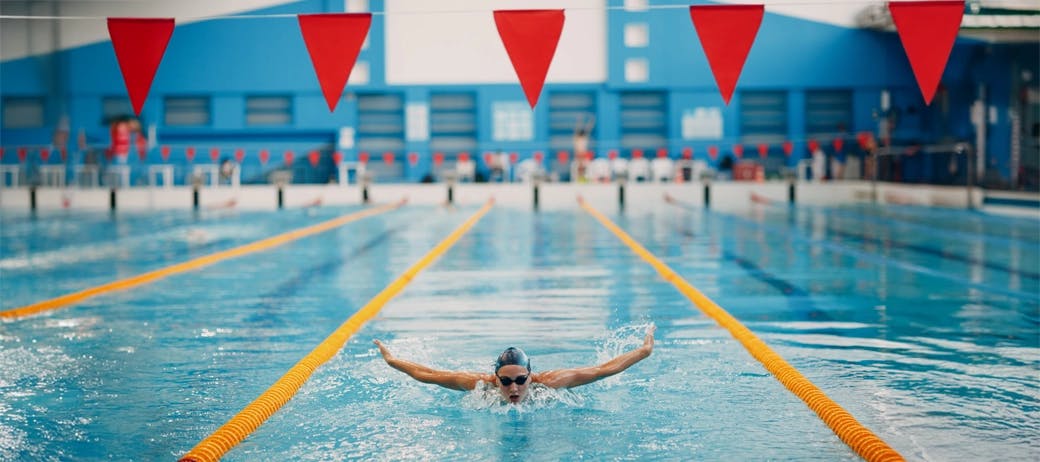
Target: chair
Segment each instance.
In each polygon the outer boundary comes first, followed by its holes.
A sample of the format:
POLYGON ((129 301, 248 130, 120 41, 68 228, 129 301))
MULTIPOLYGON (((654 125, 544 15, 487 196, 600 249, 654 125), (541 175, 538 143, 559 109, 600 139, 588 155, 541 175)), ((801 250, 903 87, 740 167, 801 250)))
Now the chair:
POLYGON ((642 157, 632 159, 628 164, 628 173, 627 178, 629 182, 640 182, 650 180, 650 162, 642 157))
POLYGON ((673 180, 675 169, 674 161, 672 159, 665 157, 659 157, 652 160, 651 163, 652 181, 659 182, 667 182, 673 180))
POLYGON ((596 158, 589 164, 588 171, 588 176, 592 181, 599 182, 610 182, 612 179, 611 166, 609 160, 602 158, 596 158))

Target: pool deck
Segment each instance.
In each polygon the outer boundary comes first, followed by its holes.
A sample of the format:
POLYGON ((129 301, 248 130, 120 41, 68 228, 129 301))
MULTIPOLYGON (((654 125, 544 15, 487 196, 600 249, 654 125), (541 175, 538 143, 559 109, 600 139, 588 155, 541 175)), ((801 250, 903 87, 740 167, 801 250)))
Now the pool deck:
POLYGON ((493 197, 498 205, 530 209, 574 208, 579 195, 595 207, 608 211, 660 201, 667 195, 688 204, 722 210, 745 210, 762 204, 837 205, 872 202, 876 198, 878 203, 959 208, 973 208, 1000 213, 1005 209, 1034 216, 1040 214, 1040 194, 1016 194, 1013 205, 1002 199, 993 202, 993 198, 1007 195, 975 188, 887 183, 877 183, 876 188, 869 182, 859 181, 789 183, 785 181, 749 182, 727 181, 723 182, 657 183, 462 183, 339 185, 257 185, 159 188, 139 187, 118 189, 25 187, 0 189, 0 210, 11 211, 54 210, 104 210, 137 211, 183 209, 202 209, 271 210, 320 206, 340 206, 390 202, 407 198, 410 204, 431 205, 452 204, 462 206, 478 205, 493 197))

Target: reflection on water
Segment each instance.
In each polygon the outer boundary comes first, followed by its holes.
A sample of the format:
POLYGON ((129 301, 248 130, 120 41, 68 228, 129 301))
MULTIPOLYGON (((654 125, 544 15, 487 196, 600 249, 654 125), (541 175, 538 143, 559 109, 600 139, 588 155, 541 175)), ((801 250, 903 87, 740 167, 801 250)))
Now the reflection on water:
MULTIPOLYGON (((765 370, 745 349, 593 219, 577 211, 530 212, 496 208, 452 249, 420 274, 306 383, 289 403, 223 459, 229 461, 288 460, 860 460, 812 411, 765 370), (521 406, 503 403, 494 387, 463 393, 418 382, 387 366, 371 343, 375 337, 385 341, 397 356, 441 369, 490 372, 495 355, 511 344, 526 349, 536 371, 596 365, 638 346, 651 322, 658 327, 654 355, 621 374, 567 391, 534 386, 521 406)), ((1038 376, 1038 224, 927 210, 773 208, 743 218, 710 211, 640 206, 612 218, 683 277, 742 322, 866 426, 911 460, 1036 460, 1040 380, 1038 376)), ((0 460, 175 460, 243 408, 330 333, 465 219, 468 211, 411 207, 263 253, 233 260, 35 318, 0 324, 0 460)), ((29 261, 55 254, 77 263, 3 270, 1 300, 5 307, 28 303, 186 259, 199 249, 165 239, 151 241, 107 225, 62 227, 53 244, 24 240, 47 229, 47 219, 0 228, 0 254, 29 261), (77 239, 121 247, 116 258, 85 254, 77 239)), ((242 244, 248 236, 275 234, 342 213, 315 208, 305 216, 288 211, 183 223, 145 220, 140 229, 201 229, 220 247, 242 244)))

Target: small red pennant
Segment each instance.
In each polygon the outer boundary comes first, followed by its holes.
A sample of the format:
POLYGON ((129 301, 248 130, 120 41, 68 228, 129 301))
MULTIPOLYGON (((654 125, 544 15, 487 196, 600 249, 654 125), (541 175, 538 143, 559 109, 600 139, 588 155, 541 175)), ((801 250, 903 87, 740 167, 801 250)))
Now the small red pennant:
POLYGON ((5 153, 5 148, 1 147, 0 148, 0 161, 2 161, 5 153))
POLYGON ((938 86, 961 24, 966 2, 961 1, 922 1, 890 2, 888 6, 905 51, 926 104, 930 104, 938 86))
POLYGON ((764 13, 764 5, 714 5, 690 6, 690 13, 692 21, 725 104, 728 105, 745 62, 759 29, 764 13))
POLYGON ((410 152, 408 155, 408 163, 412 166, 414 166, 418 164, 418 160, 419 158, 418 154, 414 152, 410 152))
POLYGON ((492 159, 493 153, 489 152, 485 152, 483 156, 484 162, 486 164, 490 164, 492 163, 492 159))
POLYGON ((20 163, 24 163, 27 157, 27 148, 21 147, 17 149, 17 157, 20 163))
POLYGON ((794 147, 793 142, 789 141, 785 141, 783 144, 782 148, 785 155, 785 156, 789 156, 792 154, 794 147))
POLYGON ((336 14, 310 14, 298 15, 299 26, 309 53, 330 112, 334 111, 356 61, 371 24, 371 13, 340 13, 336 14))
POLYGON ((367 163, 369 161, 369 157, 370 157, 368 152, 360 152, 358 158, 359 158, 359 162, 363 163, 367 163))
POLYGON ((263 149, 259 151, 258 155, 262 165, 267 165, 265 164, 269 161, 270 155, 269 151, 267 149, 263 149))
POLYGON ((161 147, 160 152, 161 157, 164 162, 168 161, 171 151, 170 147, 166 145, 165 145, 161 147))
POLYGON ((196 152, 194 147, 187 147, 185 150, 185 155, 188 162, 193 162, 196 152))
POLYGON ((234 156, 236 160, 236 162, 241 164, 243 161, 245 156, 245 152, 244 149, 239 148, 235 150, 234 156))
POLYGON ((458 161, 467 162, 471 159, 468 152, 460 152, 458 155, 458 161))
POLYGON ((869 146, 871 138, 871 133, 866 131, 862 131, 857 134, 857 142, 861 149, 867 150, 869 146))
POLYGON ((686 147, 682 149, 682 158, 685 160, 691 160, 693 157, 693 149, 689 147, 686 147))
POLYGON ((517 153, 512 151, 509 155, 509 160, 510 164, 515 164, 518 162, 519 158, 517 153))
POLYGON ((709 156, 711 160, 715 160, 717 158, 718 154, 718 147, 713 145, 709 146, 708 150, 709 156))
POLYGON ((542 163, 544 159, 544 156, 543 152, 539 151, 535 151, 532 156, 536 163, 542 163))
POLYGON ((439 152, 435 152, 433 155, 433 162, 436 167, 440 167, 443 163, 444 159, 444 157, 443 153, 439 152))
POLYGON ((768 157, 768 153, 769 147, 766 143, 760 143, 757 148, 758 149, 759 157, 763 159, 767 158, 768 157))
POLYGON ((615 150, 609 150, 608 153, 608 159, 613 160, 617 158, 618 156, 618 152, 615 150))
POLYGON ((816 140, 812 139, 811 138, 808 142, 808 148, 810 152, 811 153, 815 153, 819 148, 819 144, 816 140))
POLYGON ((147 155, 147 150, 145 149, 141 149, 140 146, 137 150, 139 158, 139 160, 143 162, 146 161, 147 155))
POLYGON ((384 163, 388 165, 392 165, 393 164, 395 159, 394 158, 395 156, 393 152, 388 151, 383 153, 383 159, 384 163))
POLYGON ((335 151, 332 156, 334 164, 338 165, 342 162, 344 157, 341 151, 335 151))
POLYGON ((539 98, 547 73, 555 53, 565 20, 564 10, 494 10, 494 17, 499 34, 512 63, 531 108, 534 108, 539 98))
POLYGON ((643 150, 639 149, 634 149, 632 152, 632 158, 635 159, 639 159, 644 157, 644 153, 643 150))
POLYGON ((108 28, 113 46, 135 114, 139 115, 151 87, 155 74, 164 54, 175 27, 174 18, 107 18, 108 28))
POLYGON ((320 155, 319 151, 315 150, 313 150, 309 152, 308 156, 308 160, 312 167, 317 167, 318 164, 320 160, 320 155))
POLYGON ((567 163, 569 160, 569 152, 564 150, 561 150, 557 152, 557 161, 560 163, 567 163))
POLYGON ((218 148, 211 148, 210 153, 210 158, 213 163, 217 162, 220 156, 220 149, 218 148))
POLYGON ((63 148, 60 148, 60 152, 61 160, 63 163, 67 161, 67 150, 65 147, 61 147, 63 148))
POLYGON ((659 148, 656 153, 657 158, 663 158, 668 157, 668 152, 667 148, 659 148))
POLYGON ((50 150, 47 148, 41 148, 40 153, 40 155, 42 162, 46 163, 49 159, 50 155, 50 150))
POLYGON ((285 164, 287 167, 291 167, 294 161, 295 157, 295 156, 293 152, 294 151, 288 150, 284 152, 283 156, 283 160, 285 164))
POLYGON ((741 159, 743 156, 744 149, 742 144, 735 144, 732 149, 737 159, 741 159))
POLYGON ((839 137, 833 140, 833 146, 835 150, 835 152, 839 153, 842 152, 844 143, 844 139, 839 137))

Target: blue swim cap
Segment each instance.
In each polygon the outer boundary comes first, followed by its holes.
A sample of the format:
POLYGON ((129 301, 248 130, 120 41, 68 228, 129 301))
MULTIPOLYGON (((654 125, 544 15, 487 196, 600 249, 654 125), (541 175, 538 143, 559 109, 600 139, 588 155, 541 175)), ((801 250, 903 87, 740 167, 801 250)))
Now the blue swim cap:
POLYGON ((500 355, 496 361, 495 372, 497 373, 500 368, 507 365, 520 365, 531 371, 530 360, 526 354, 521 349, 514 347, 509 347, 500 355))

